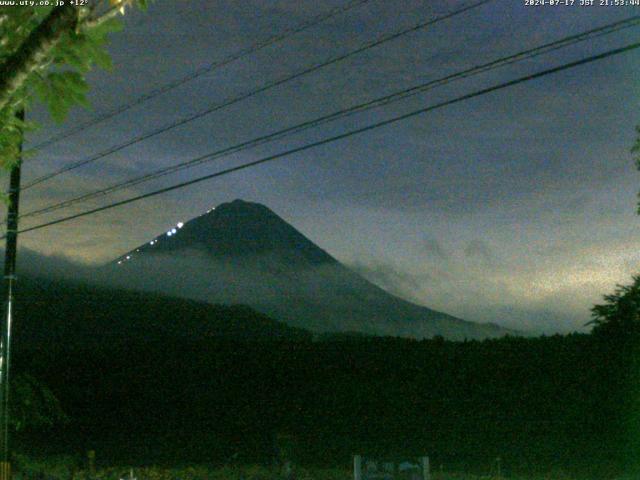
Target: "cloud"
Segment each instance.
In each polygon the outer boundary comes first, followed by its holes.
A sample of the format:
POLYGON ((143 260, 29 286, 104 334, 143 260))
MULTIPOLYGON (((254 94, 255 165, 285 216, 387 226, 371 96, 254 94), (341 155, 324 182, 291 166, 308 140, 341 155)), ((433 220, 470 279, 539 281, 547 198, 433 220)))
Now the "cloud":
POLYGON ((543 333, 568 332, 577 330, 584 331, 584 324, 589 320, 589 314, 581 302, 575 302, 572 289, 547 294, 539 293, 535 285, 528 285, 520 279, 503 277, 486 271, 482 275, 477 271, 456 267, 449 271, 440 269, 439 275, 424 272, 408 273, 392 265, 378 263, 366 264, 350 264, 352 269, 373 283, 393 294, 410 301, 436 310, 443 311, 463 319, 483 323, 491 322, 510 328, 538 334, 543 333), (527 287, 533 291, 526 291, 527 287))
POLYGON ((411 300, 414 294, 418 294, 426 283, 433 281, 431 274, 427 273, 417 275, 398 269, 391 265, 376 263, 372 264, 358 263, 354 263, 349 265, 351 269, 373 283, 390 293, 411 300))
POLYGON ((379 256, 368 258, 362 257, 349 263, 353 269, 381 287, 403 298, 471 321, 492 322, 515 329, 524 329, 538 333, 586 331, 585 325, 590 319, 590 308, 597 303, 619 283, 629 282, 632 274, 640 270, 640 259, 635 242, 616 241, 604 246, 598 242, 589 246, 561 244, 562 248, 507 249, 498 256, 489 242, 478 238, 463 239, 456 243, 443 241, 434 237, 433 245, 448 244, 447 256, 436 256, 418 246, 417 251, 423 255, 425 261, 416 261, 418 254, 411 253, 404 257, 379 256))
POLYGON ((443 246, 439 241, 433 238, 426 238, 420 242, 419 248, 425 254, 431 258, 438 260, 446 260, 449 258, 449 254, 443 246))
MULTIPOLYGON (((549 333, 585 330, 584 324, 590 319, 589 307, 596 303, 618 283, 625 283, 640 263, 634 244, 626 245, 617 261, 625 267, 625 276, 620 277, 617 267, 611 264, 611 257, 600 255, 599 249, 585 250, 568 257, 565 249, 552 253, 554 260, 539 261, 543 256, 534 254, 524 262, 522 258, 516 268, 502 265, 486 242, 475 239, 447 247, 446 255, 435 256, 423 249, 424 262, 414 260, 410 267, 384 257, 347 262, 351 269, 385 290, 407 300, 472 321, 496 323, 506 327, 538 333, 549 333), (577 262, 575 256, 583 258, 577 262)), ((44 255, 21 248, 18 259, 18 275, 45 277, 87 282, 112 287, 153 291, 182 296, 186 293, 193 299, 209 300, 213 291, 223 302, 232 303, 244 293, 234 290, 234 282, 239 278, 252 279, 250 262, 246 262, 246 271, 239 271, 237 266, 212 265, 202 252, 196 250, 184 252, 180 256, 164 255, 148 260, 143 254, 134 259, 138 267, 127 271, 112 268, 96 270, 94 266, 82 264, 62 255, 44 255), (166 276, 167 270, 175 273, 166 276)), ((316 271, 307 278, 318 279, 318 295, 321 295, 322 279, 333 272, 316 271)), ((263 285, 255 285, 255 291, 266 298, 275 294, 263 285)), ((437 245, 436 251, 444 250, 442 243, 436 236, 427 245, 437 245)))
POLYGON ((496 267, 498 265, 499 261, 491 248, 485 241, 479 239, 475 239, 468 242, 464 250, 464 254, 466 258, 473 261, 476 260, 480 261, 484 265, 496 267))
MULTIPOLYGON (((178 221, 191 218, 228 199, 246 195, 290 215, 296 226, 303 224, 316 242, 340 258, 357 258, 356 267, 392 292, 467 318, 528 322, 534 317, 550 327, 557 311, 559 329, 579 325, 592 303, 639 268, 638 220, 634 211, 638 181, 628 151, 635 133, 629 123, 637 111, 638 64, 624 55, 459 104, 213 182, 21 236, 20 244, 47 256, 33 268, 73 269, 68 260, 98 265, 146 241, 178 221), (616 88, 595 88, 615 79, 616 88)), ((472 14, 440 23, 341 64, 337 64, 114 155, 23 193, 23 211, 57 202, 124 179, 200 155, 508 54, 518 45, 532 46, 620 18, 616 8, 593 15, 583 12, 560 15, 548 9, 530 10, 516 3, 479 8, 472 14)), ((112 38, 115 71, 90 74, 92 111, 74 110, 64 126, 47 124, 31 143, 81 123, 143 94, 153 85, 163 85, 340 4, 302 1, 226 2, 224 8, 211 8, 211 0, 194 0, 187 5, 156 2, 147 13, 132 12, 124 18, 127 28, 112 38)), ((225 67, 47 149, 24 165, 25 180, 86 157, 291 72, 333 56, 424 17, 456 8, 449 2, 405 1, 390 13, 388 2, 371 2, 242 61, 225 67)), ((256 158, 354 128, 591 53, 589 43, 461 81, 367 113, 232 158, 234 162, 256 158)), ((208 165, 58 214, 62 215, 214 171, 218 165, 208 165)), ((603 49, 634 32, 598 39, 603 49)), ((60 217, 52 215, 23 222, 25 226, 60 217)), ((29 115, 43 120, 37 108, 29 115)))

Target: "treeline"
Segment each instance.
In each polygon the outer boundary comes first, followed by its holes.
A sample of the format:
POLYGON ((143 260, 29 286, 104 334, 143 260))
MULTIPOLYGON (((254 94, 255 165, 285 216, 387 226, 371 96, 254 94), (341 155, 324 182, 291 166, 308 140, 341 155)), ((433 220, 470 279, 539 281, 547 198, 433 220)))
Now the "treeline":
POLYGON ((480 342, 415 341, 391 338, 354 338, 327 342, 295 341, 166 340, 143 343, 120 342, 97 350, 21 350, 15 362, 51 387, 72 422, 54 433, 58 451, 96 449, 103 463, 136 463, 269 462, 277 455, 277 435, 287 434, 294 439, 291 456, 302 465, 346 466, 354 452, 384 455, 429 454, 435 466, 467 471, 487 471, 491 462, 499 455, 506 470, 531 473, 560 468, 600 478, 634 467, 633 460, 638 457, 634 412, 638 404, 638 385, 633 366, 633 344, 610 342, 607 338, 578 334, 530 339, 510 338, 480 342))
POLYGON ((14 438, 24 452, 77 454, 96 449, 98 465, 108 466, 120 464, 269 463, 283 453, 278 438, 289 438, 288 454, 294 461, 307 466, 348 466, 353 453, 398 456, 428 453, 436 469, 487 472, 498 455, 506 472, 537 473, 560 469, 599 479, 636 468, 640 453, 640 382, 638 302, 630 302, 626 291, 609 298, 608 308, 602 308, 593 334, 455 342, 437 338, 423 341, 343 335, 315 338, 304 330, 293 329, 244 307, 214 306, 153 295, 21 279, 15 323, 13 373, 28 374, 50 388, 70 422, 43 432, 24 431, 14 438))

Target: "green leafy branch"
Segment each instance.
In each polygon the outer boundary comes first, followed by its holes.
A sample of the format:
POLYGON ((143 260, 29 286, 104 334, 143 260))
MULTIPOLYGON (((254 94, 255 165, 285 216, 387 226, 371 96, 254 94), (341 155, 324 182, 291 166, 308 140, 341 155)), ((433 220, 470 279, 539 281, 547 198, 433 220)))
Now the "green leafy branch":
POLYGON ((9 168, 18 160, 22 131, 37 128, 34 124, 16 119, 16 112, 29 106, 35 101, 43 101, 55 122, 62 122, 74 106, 88 107, 87 93, 89 89, 85 76, 95 66, 108 70, 112 68, 111 59, 106 49, 108 34, 120 30, 122 26, 117 16, 125 13, 127 7, 135 5, 144 9, 147 5, 146 0, 111 0, 102 2, 98 1, 87 7, 77 7, 70 5, 54 7, 0 7, 0 167, 9 168))

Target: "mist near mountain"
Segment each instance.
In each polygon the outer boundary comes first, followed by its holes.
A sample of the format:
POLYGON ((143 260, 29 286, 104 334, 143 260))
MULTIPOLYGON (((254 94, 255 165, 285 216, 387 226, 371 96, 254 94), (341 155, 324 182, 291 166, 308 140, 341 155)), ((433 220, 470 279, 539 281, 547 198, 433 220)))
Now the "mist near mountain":
POLYGON ((214 303, 247 305, 262 313, 293 326, 317 332, 355 331, 370 334, 422 338, 440 335, 452 339, 475 339, 501 336, 512 332, 493 324, 479 324, 467 321, 405 301, 376 286, 342 264, 308 239, 267 207, 256 203, 235 200, 224 204, 184 224, 179 224, 170 230, 125 254, 104 267, 89 273, 90 280, 114 286, 162 293, 214 303))

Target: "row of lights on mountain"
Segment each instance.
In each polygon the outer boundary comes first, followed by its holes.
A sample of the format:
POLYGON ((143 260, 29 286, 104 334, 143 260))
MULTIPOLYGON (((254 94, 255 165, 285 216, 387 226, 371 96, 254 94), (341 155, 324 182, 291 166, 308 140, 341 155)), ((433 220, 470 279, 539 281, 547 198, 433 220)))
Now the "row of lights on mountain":
MULTIPOLYGON (((172 228, 171 230, 167 231, 166 235, 169 236, 175 235, 177 232, 177 230, 182 228, 184 224, 181 222, 180 221, 177 225, 177 229, 176 228, 172 228)), ((153 242, 150 243, 153 245, 153 242)), ((155 240, 154 241, 155 243, 155 240)))
MULTIPOLYGON (((168 237, 175 235, 179 229, 180 229, 184 226, 184 222, 178 222, 175 227, 165 233, 168 237)), ((118 265, 120 265, 125 261, 131 260, 133 254, 129 254, 124 259, 117 261, 118 265)), ((160 241, 157 239, 155 239, 148 243, 151 247, 152 246, 158 243, 160 241)), ((140 252, 140 249, 136 249, 136 252, 140 252)))
MULTIPOLYGON (((166 235, 170 237, 176 234, 178 230, 184 226, 184 222, 178 222, 175 227, 170 230, 166 232, 166 235)), ((122 264, 125 261, 131 260, 133 254, 129 254, 124 259, 117 261, 118 265, 122 264)), ((157 238, 148 243, 151 247, 159 242, 157 238)), ((206 213, 210 213, 211 211, 215 210, 215 207, 211 207, 206 213)), ((139 252, 140 250, 136 248, 136 252, 139 252)))

